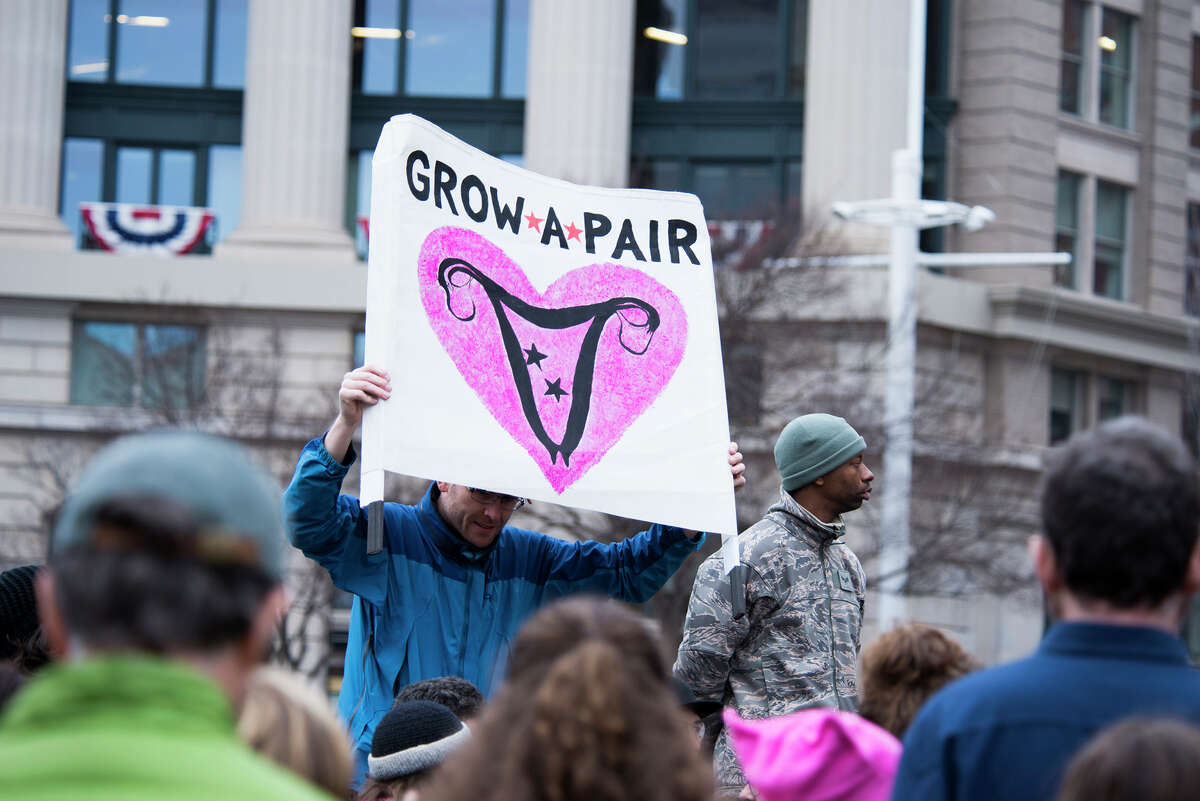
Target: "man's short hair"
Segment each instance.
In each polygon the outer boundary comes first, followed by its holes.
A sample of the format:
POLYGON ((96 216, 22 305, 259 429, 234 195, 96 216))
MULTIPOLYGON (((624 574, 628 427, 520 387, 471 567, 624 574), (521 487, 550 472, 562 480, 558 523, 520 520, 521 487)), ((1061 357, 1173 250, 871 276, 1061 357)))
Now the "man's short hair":
POLYGON ((1200 525, 1200 474, 1183 442, 1143 418, 1122 417, 1072 437, 1066 444, 1047 453, 1041 500, 1043 529, 1067 589, 1083 598, 1105 601, 1119 608, 1155 606, 1182 588, 1200 525))
MULTIPOLYGON (((52 555, 49 563, 54 576, 59 610, 68 631, 86 646, 164 654, 176 649, 214 650, 247 636, 263 601, 278 584, 278 580, 257 564, 210 564, 162 547, 112 549, 83 545, 52 555)), ((193 523, 173 503, 142 498, 135 501, 114 500, 103 504, 95 511, 95 524, 121 531, 131 545, 142 542, 158 545, 193 538, 193 523)))
POLYGON ((415 682, 403 687, 396 696, 395 704, 419 700, 437 703, 445 707, 461 720, 469 720, 477 717, 484 704, 483 696, 476 686, 466 679, 453 676, 443 676, 415 682))

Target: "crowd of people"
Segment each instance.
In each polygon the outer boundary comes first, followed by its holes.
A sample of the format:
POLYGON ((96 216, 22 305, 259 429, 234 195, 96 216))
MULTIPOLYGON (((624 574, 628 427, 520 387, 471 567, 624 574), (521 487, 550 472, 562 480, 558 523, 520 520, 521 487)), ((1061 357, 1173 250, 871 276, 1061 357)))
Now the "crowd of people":
MULTIPOLYGON (((284 496, 241 446, 213 436, 173 431, 126 436, 97 453, 74 484, 56 520, 47 563, 0 572, 0 799, 320 799, 418 801, 708 801, 869 801, 1031 799, 1038 801, 1183 801, 1200 787, 1200 679, 1178 635, 1189 601, 1200 587, 1200 470, 1181 440, 1140 418, 1120 418, 1080 434, 1047 454, 1041 491, 1042 524, 1028 551, 1053 623, 1031 657, 986 669, 948 633, 919 623, 897 626, 860 648, 868 583, 845 539, 846 516, 869 499, 874 475, 864 461, 867 443, 844 418, 807 414, 786 425, 775 444, 780 497, 741 538, 741 564, 728 573, 716 554, 697 573, 678 651, 669 653, 663 631, 627 604, 650 598, 706 536, 660 524, 619 543, 571 542, 507 525, 524 498, 436 481, 417 505, 384 504, 384 549, 367 553, 368 514, 339 488, 355 455, 352 440, 365 409, 391 394, 387 373, 367 366, 348 373, 340 387, 338 420, 305 448, 284 496), (321 692, 279 667, 264 665, 276 624, 288 606, 283 580, 288 539, 354 597, 343 681, 336 711, 321 692)), ((731 445, 729 463, 735 488, 746 482, 741 454, 731 445)))

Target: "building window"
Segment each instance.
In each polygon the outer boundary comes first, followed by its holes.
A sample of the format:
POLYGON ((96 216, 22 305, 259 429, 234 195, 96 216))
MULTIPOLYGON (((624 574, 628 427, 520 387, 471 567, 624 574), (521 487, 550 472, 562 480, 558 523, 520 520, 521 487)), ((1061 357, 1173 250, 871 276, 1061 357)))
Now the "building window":
POLYGON ((1127 129, 1132 127, 1133 109, 1134 66, 1136 62, 1136 25, 1134 17, 1124 12, 1095 3, 1078 0, 1064 0, 1062 18, 1060 63, 1060 109, 1092 121, 1127 129))
POLYGON ((360 367, 365 364, 365 331, 358 330, 353 333, 352 358, 352 369, 360 367))
POLYGON ((1185 314, 1200 317, 1200 204, 1190 203, 1187 207, 1188 228, 1187 233, 1187 247, 1185 259, 1185 280, 1183 309, 1185 314))
POLYGON ((1129 188, 1091 176, 1060 170, 1058 174, 1054 242, 1055 250, 1072 253, 1072 263, 1058 267, 1055 272, 1055 284, 1118 300, 1125 300, 1127 295, 1130 245, 1129 241, 1131 201, 1129 188))
POLYGON ((1137 411, 1137 382, 1124 378, 1052 366, 1051 378, 1049 429, 1050 443, 1054 444, 1069 438, 1073 433, 1095 424, 1137 411))
POLYGON ((207 241, 210 245, 226 237, 236 226, 240 217, 241 193, 241 147, 236 145, 217 145, 185 148, 111 142, 98 139, 68 137, 64 140, 62 179, 59 212, 66 225, 78 236, 81 230, 79 203, 96 201, 156 205, 201 206, 214 210, 215 223, 209 230, 207 241))
POLYGON ((528 31, 528 0, 356 0, 353 25, 352 68, 354 89, 365 94, 440 97, 523 97, 525 92, 525 72, 528 31))
POLYGON ((196 150, 186 149, 128 146, 118 146, 116 155, 115 201, 121 203, 192 206, 196 204, 196 150))
POLYGON ((1134 388, 1132 382, 1107 376, 1099 376, 1097 380, 1098 398, 1097 418, 1100 423, 1132 412, 1134 388))
POLYGON ((1127 250, 1126 241, 1129 191, 1124 187, 1097 179, 1096 186, 1095 241, 1093 276, 1093 293, 1122 301, 1125 296, 1125 283, 1124 279, 1127 250))
POLYGON ((1074 265, 1078 260, 1078 250, 1080 187, 1083 179, 1079 174, 1059 170, 1057 184, 1055 237, 1054 251, 1071 253, 1073 258, 1072 262, 1064 265, 1055 265, 1055 285, 1072 288, 1076 286, 1074 265))
POLYGON ((1190 147, 1195 148, 1200 148, 1200 36, 1193 35, 1192 40, 1191 94, 1189 126, 1190 132, 1190 147))
POLYGON ((1054 444, 1067 439, 1073 433, 1083 427, 1083 403, 1081 398, 1083 382, 1079 372, 1057 368, 1051 368, 1051 381, 1050 416, 1049 422, 1050 443, 1054 444))
POLYGON ((639 96, 668 100, 691 99, 799 99, 803 94, 808 6, 807 0, 638 0, 635 30, 634 92, 639 96))
POLYGON ((72 404, 170 409, 196 408, 204 398, 205 366, 205 330, 199 326, 78 320, 73 323, 71 349, 70 400, 72 404))
POLYGON ((201 87, 241 88, 244 84, 247 0, 178 0, 165 4, 158 0, 72 0, 67 59, 68 79, 72 81, 103 82, 201 87))
POLYGON ((1084 33, 1086 12, 1085 4, 1080 0, 1065 0, 1063 6, 1062 35, 1062 51, 1060 61, 1060 109, 1080 115, 1084 106, 1082 101, 1085 69, 1084 33))

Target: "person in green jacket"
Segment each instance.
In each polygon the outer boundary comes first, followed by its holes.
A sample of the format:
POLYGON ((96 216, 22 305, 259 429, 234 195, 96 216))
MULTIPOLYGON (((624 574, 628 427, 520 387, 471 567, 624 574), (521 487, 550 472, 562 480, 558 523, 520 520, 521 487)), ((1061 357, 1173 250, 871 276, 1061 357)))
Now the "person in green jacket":
POLYGON ((105 448, 89 463, 66 501, 52 537, 51 556, 36 585, 42 626, 59 663, 44 670, 11 700, 0 719, 0 799, 127 801, 146 799, 248 801, 329 799, 318 789, 257 754, 235 737, 235 713, 253 669, 265 658, 274 626, 286 605, 281 583, 284 553, 278 489, 240 446, 218 438, 184 432, 162 432, 124 438, 105 448))

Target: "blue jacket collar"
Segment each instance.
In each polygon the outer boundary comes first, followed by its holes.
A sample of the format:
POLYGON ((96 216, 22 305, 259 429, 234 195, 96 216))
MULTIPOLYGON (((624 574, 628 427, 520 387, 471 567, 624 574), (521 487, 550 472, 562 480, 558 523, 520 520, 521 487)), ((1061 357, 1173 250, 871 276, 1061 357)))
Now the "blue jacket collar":
POLYGON ((1143 660, 1188 664, 1189 658, 1183 642, 1178 638, 1158 629, 1142 626, 1116 625, 1076 622, 1061 622, 1051 626, 1038 649, 1044 654, 1073 657, 1128 659, 1132 656, 1143 660))
POLYGON ((422 519, 422 527, 439 550, 449 558, 470 562, 481 562, 496 548, 507 527, 501 531, 488 547, 480 549, 467 542, 447 524, 438 511, 436 505, 436 500, 440 493, 436 483, 432 482, 418 505, 419 513, 422 519))

